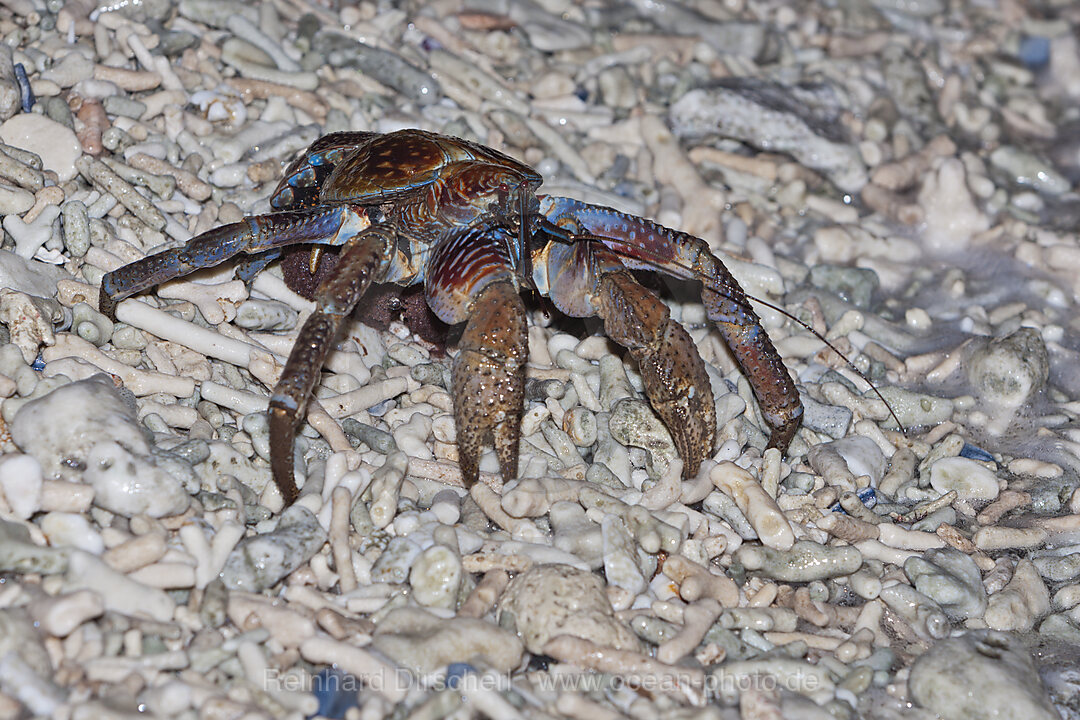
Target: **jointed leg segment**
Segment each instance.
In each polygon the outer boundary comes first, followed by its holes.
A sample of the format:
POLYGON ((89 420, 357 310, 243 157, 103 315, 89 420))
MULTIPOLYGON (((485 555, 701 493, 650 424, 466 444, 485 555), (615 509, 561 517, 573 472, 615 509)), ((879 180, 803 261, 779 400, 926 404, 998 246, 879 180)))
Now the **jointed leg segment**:
POLYGON ((517 476, 519 435, 524 401, 525 367, 527 359, 527 324, 524 304, 510 280, 494 281, 483 289, 472 305, 470 319, 459 343, 459 352, 453 363, 452 381, 459 463, 465 485, 470 486, 478 480, 481 445, 492 438, 503 478, 507 481, 517 476))
POLYGON ((773 430, 768 446, 786 450, 798 428, 803 412, 797 389, 788 371, 761 325, 742 288, 702 239, 608 208, 590 205, 566 198, 545 197, 541 199, 541 210, 551 222, 596 237, 592 242, 604 245, 629 268, 660 271, 683 279, 702 281, 703 299, 709 319, 715 323, 750 383, 763 415, 773 430))
POLYGON ((670 318, 668 308, 653 294, 634 280, 627 270, 603 274, 599 282, 598 310, 605 323, 605 332, 612 339, 626 347, 638 363, 647 394, 654 409, 671 433, 684 464, 684 477, 693 477, 703 460, 710 455, 716 428, 715 406, 707 372, 694 343, 685 329, 676 321, 670 318))
POLYGON ((803 415, 803 409, 798 392, 788 371, 744 296, 739 299, 713 291, 706 287, 702 294, 707 314, 721 333, 749 381, 763 416, 772 429, 768 445, 786 451, 797 431, 803 415))
POLYGON ((242 253, 251 254, 264 253, 284 246, 303 243, 344 244, 370 225, 364 210, 345 205, 319 209, 280 212, 250 218, 211 230, 191 240, 187 244, 148 256, 103 276, 99 298, 99 310, 108 317, 115 318, 116 305, 122 300, 136 293, 202 269, 213 267, 242 253))
POLYGON ((362 232, 344 247, 333 275, 325 280, 316 292, 317 309, 303 325, 270 400, 271 467, 274 479, 287 504, 291 504, 298 494, 293 471, 293 439, 307 401, 343 320, 349 315, 371 283, 380 280, 386 271, 395 234, 384 226, 374 226, 362 232))
POLYGON ((628 271, 617 254, 595 241, 583 240, 574 244, 551 243, 534 266, 534 279, 539 287, 544 288, 558 309, 572 316, 596 315, 603 319, 606 335, 626 348, 638 363, 651 404, 670 432, 684 462, 684 476, 691 477, 696 473, 701 462, 710 453, 715 432, 715 407, 708 376, 695 344, 682 326, 671 318, 667 307, 658 297, 638 283, 628 271))

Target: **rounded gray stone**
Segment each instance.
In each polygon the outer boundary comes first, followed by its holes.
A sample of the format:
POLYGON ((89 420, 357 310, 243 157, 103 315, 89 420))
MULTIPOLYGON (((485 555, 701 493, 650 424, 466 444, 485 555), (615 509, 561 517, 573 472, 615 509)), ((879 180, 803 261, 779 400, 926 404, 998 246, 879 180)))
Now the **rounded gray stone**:
POLYGON ((944 639, 937 642, 913 664, 908 683, 910 698, 919 705, 937 714, 943 720, 1059 720, 1059 716, 1046 692, 1029 651, 1016 635, 988 630, 977 630, 960 637, 944 639))

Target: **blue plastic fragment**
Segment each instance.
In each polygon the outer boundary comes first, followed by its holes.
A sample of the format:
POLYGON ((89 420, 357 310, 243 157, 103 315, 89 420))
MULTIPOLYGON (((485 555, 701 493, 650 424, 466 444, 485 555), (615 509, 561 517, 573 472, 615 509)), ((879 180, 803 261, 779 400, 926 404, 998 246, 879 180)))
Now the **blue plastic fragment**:
POLYGON ((1022 63, 1031 70, 1038 70, 1046 66, 1050 59, 1050 39, 1043 36, 1025 36, 1020 43, 1018 54, 1022 63))
POLYGON ((872 487, 867 487, 858 491, 857 495, 864 505, 869 508, 873 508, 877 504, 878 500, 875 489, 872 487))
POLYGON ((332 668, 325 668, 312 677, 312 692, 319 704, 315 714, 309 717, 319 716, 333 720, 342 720, 348 710, 358 706, 358 692, 360 688, 360 682, 356 677, 332 668))
MULTIPOLYGON (((861 489, 856 492, 857 496, 866 508, 873 508, 878 502, 876 491, 873 487, 867 487, 861 489)), ((838 512, 844 514, 848 514, 846 510, 838 502, 828 508, 833 512, 838 512)))
POLYGON ((17 63, 13 66, 16 79, 20 92, 21 105, 23 112, 31 112, 36 100, 31 87, 25 68, 22 63, 17 63))
POLYGON ((476 669, 468 663, 460 662, 451 663, 447 666, 446 687, 454 689, 460 686, 466 674, 477 672, 476 669))
POLYGON ((994 458, 989 452, 971 444, 965 443, 961 449, 959 455, 965 458, 987 462, 995 462, 994 458))

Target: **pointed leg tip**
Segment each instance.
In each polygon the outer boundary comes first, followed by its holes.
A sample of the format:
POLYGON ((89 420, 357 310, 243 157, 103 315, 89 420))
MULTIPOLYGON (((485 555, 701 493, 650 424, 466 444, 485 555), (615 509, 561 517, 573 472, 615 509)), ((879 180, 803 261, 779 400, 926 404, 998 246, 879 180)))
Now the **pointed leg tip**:
POLYGON ((786 454, 800 426, 801 414, 781 425, 775 426, 771 434, 766 448, 777 448, 782 454, 786 454))
POLYGON ((499 463, 500 471, 504 481, 508 482, 516 478, 518 473, 518 452, 520 432, 520 418, 512 417, 496 425, 493 432, 494 438, 494 444, 499 463))
POLYGON ((782 454, 786 454, 801 425, 804 409, 797 397, 795 402, 768 412, 763 411, 764 416, 772 431, 766 448, 777 448, 782 454))
POLYGON ((691 479, 696 476, 698 468, 710 453, 716 424, 710 424, 707 417, 702 417, 692 411, 668 414, 660 411, 659 415, 671 433, 680 457, 684 463, 683 474, 685 479, 691 479))
POLYGON ((285 508, 289 507, 298 499, 299 491, 294 482, 289 481, 286 488, 286 483, 280 482, 280 481, 276 483, 281 494, 285 508))
MULTIPOLYGON (((271 466, 273 479, 283 499, 285 508, 292 505, 299 496, 299 490, 296 485, 291 458, 280 457, 285 453, 275 450, 273 445, 271 451, 271 466)), ((292 444, 291 441, 288 445, 288 455, 292 454, 292 444)))
POLYGON ((697 475, 700 465, 700 461, 696 463, 689 460, 684 462, 681 475, 684 481, 689 481, 694 479, 697 475))
POLYGON ((285 507, 290 506, 300 495, 295 481, 293 455, 295 429, 289 410, 285 408, 272 406, 269 413, 271 442, 270 449, 272 477, 282 496, 285 507))
POLYGON ((475 388, 471 387, 470 374, 463 366, 465 364, 461 357, 466 351, 461 351, 455 361, 452 374, 453 402, 457 440, 458 462, 464 486, 469 489, 477 482, 479 475, 479 464, 481 447, 486 431, 481 412, 463 399, 470 396, 475 396, 475 388))
POLYGON ((478 457, 471 457, 459 447, 458 460, 459 467, 462 477, 462 483, 467 490, 477 483, 479 479, 478 457))
POLYGON ((111 297, 103 288, 99 293, 98 307, 99 311, 109 319, 115 322, 117 318, 115 314, 118 302, 111 297))

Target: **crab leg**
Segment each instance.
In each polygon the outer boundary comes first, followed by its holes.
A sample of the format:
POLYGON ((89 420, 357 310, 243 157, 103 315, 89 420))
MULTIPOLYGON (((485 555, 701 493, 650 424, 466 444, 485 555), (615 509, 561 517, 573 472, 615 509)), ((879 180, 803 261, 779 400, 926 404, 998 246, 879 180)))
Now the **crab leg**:
POLYGON ((606 334, 627 348, 639 365, 647 394, 653 407, 672 435, 684 464, 684 477, 688 479, 695 476, 701 463, 711 452, 716 429, 715 405, 707 372, 693 341, 682 325, 669 317, 669 310, 657 297, 641 285, 626 271, 604 273, 598 287, 599 315, 604 321, 606 334))
POLYGON ((708 316, 716 325, 748 379, 763 415, 772 429, 768 446, 786 450, 799 426, 804 411, 797 390, 791 377, 736 280, 701 239, 612 209, 588 204, 566 198, 542 197, 541 212, 551 223, 572 233, 591 236, 619 256, 626 267, 660 271, 679 278, 701 281, 704 285, 703 300, 708 316))
POLYGON ((470 319, 459 343, 459 352, 453 363, 452 378, 459 462, 465 486, 470 486, 478 480, 481 446, 490 434, 504 480, 508 481, 517 477, 520 423, 524 402, 525 365, 527 358, 527 329, 525 309, 517 290, 509 280, 490 283, 473 302, 470 319))
POLYGON ((347 205, 308 210, 279 212, 253 217, 206 232, 180 247, 165 250, 108 273, 103 277, 99 299, 99 310, 108 317, 115 318, 116 304, 131 295, 162 283, 220 263, 242 253, 255 254, 298 243, 344 244, 370 225, 365 210, 347 205))
POLYGON ((604 320, 605 335, 627 348, 638 363, 650 403, 670 432, 684 463, 684 476, 690 478, 696 474, 701 462, 710 454, 716 429, 715 407, 709 379, 695 344, 683 327, 671 318, 667 306, 634 279, 616 254, 598 243, 580 242, 573 244, 551 243, 534 260, 534 282, 545 291, 559 310, 573 316, 597 315, 604 320))
POLYGON ((342 322, 352 311, 371 283, 382 279, 389 265, 396 234, 387 226, 377 225, 362 231, 345 245, 333 274, 320 285, 315 294, 317 307, 303 325, 270 400, 271 467, 274 480, 288 506, 298 495, 293 469, 293 441, 303 410, 342 322))
POLYGON ((478 225, 444 237, 433 251, 426 273, 426 293, 431 310, 444 322, 455 323, 468 319, 452 369, 453 400, 459 459, 464 484, 469 487, 478 480, 482 445, 490 440, 494 445, 503 479, 509 481, 517 476, 520 424, 524 401, 525 366, 527 359, 527 323, 525 309, 515 282, 513 244, 517 239, 505 229, 478 225))

